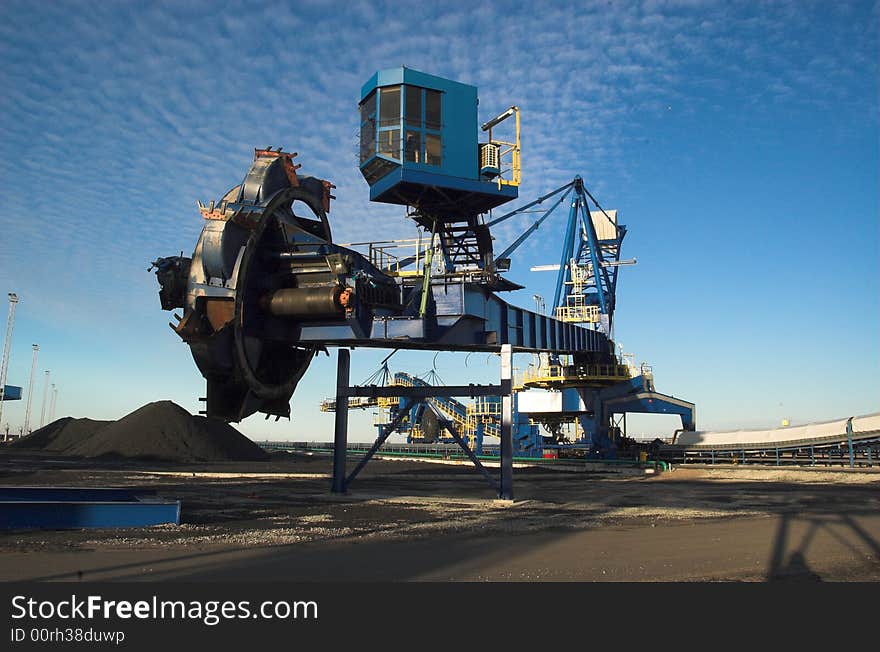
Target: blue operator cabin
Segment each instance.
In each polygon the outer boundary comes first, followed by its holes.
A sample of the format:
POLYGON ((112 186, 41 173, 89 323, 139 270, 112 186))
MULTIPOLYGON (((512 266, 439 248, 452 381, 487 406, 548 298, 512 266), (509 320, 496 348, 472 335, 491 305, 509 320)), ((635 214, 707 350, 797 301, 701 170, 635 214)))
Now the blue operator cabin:
POLYGON ((519 134, 519 115, 516 106, 481 127, 489 133, 489 142, 480 144, 478 136, 478 99, 476 87, 401 67, 376 72, 362 87, 360 105, 360 170, 370 186, 370 201, 411 206, 415 212, 412 216, 418 223, 430 229, 436 220, 465 221, 517 197, 519 180, 519 144, 492 141, 491 128, 512 114, 517 117, 517 142, 519 134), (502 178, 502 158, 507 154, 511 155, 509 178, 502 178))

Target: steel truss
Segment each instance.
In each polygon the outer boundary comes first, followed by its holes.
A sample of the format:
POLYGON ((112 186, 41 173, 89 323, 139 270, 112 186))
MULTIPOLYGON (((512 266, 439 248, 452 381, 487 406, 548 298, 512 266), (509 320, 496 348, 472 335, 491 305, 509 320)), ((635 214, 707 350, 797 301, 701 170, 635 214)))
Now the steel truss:
MULTIPOLYGON (((455 426, 438 413, 438 417, 477 469, 497 492, 500 499, 513 500, 512 472, 513 464, 512 419, 513 408, 512 385, 512 347, 508 343, 501 347, 501 366, 500 383, 496 385, 418 386, 412 387, 350 386, 350 351, 345 348, 338 348, 337 369, 337 380, 332 484, 331 489, 334 493, 346 493, 350 485, 416 403, 431 397, 465 396, 473 398, 480 396, 501 396, 500 449, 500 475, 497 481, 478 459, 459 434, 455 426), (347 454, 348 400, 352 397, 401 397, 401 406, 393 420, 381 426, 377 439, 348 475, 346 466, 347 454)), ((428 403, 429 409, 435 409, 428 403)))

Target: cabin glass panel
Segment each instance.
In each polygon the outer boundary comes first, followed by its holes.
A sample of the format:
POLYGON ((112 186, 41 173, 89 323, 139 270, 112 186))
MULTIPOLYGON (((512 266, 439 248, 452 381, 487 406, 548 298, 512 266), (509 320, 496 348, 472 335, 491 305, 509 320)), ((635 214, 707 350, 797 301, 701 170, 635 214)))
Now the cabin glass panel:
POLYGON ((419 128, 422 124, 422 116, 423 92, 421 88, 409 86, 405 86, 405 116, 406 126, 419 128))
POLYGON ((396 86, 379 88, 379 117, 378 154, 399 161, 401 157, 401 86, 396 86))
POLYGON ((442 161, 440 132, 441 126, 441 92, 410 85, 404 85, 405 95, 405 115, 406 137, 404 147, 404 160, 408 162, 440 166, 442 161), (429 141, 431 149, 430 154, 427 149, 429 141))
POLYGON ((426 128, 430 130, 439 131, 441 128, 441 102, 442 92, 428 89, 426 92, 426 106, 425 110, 426 116, 426 128))
POLYGON ((426 136, 426 164, 437 166, 442 166, 442 142, 440 134, 434 134, 428 133, 426 136))
POLYGON ((405 151, 405 161, 419 163, 424 162, 424 157, 422 147, 422 143, 421 132, 417 131, 407 130, 406 134, 405 151))
POLYGON ((361 103, 360 112, 361 131, 360 138, 360 164, 362 164, 374 155, 376 151, 376 119, 377 95, 374 91, 361 103))
POLYGON ((379 144, 378 151, 380 155, 400 161, 400 150, 401 146, 400 133, 400 128, 395 129, 388 129, 379 131, 379 144))
POLYGON ((400 117, 400 86, 389 87, 381 88, 380 105, 380 127, 390 127, 395 126, 399 127, 400 117))

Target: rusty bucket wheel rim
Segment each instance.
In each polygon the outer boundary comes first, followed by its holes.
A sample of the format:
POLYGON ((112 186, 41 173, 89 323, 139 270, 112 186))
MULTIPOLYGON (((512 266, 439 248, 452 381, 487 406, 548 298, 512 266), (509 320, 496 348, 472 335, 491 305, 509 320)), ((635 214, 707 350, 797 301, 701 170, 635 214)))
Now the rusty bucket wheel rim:
MULTIPOLYGON (((278 211, 284 208, 289 209, 283 214, 286 219, 298 219, 289 206, 296 200, 303 201, 327 226, 327 219, 322 207, 317 204, 312 194, 299 188, 293 187, 280 192, 269 201, 256 228, 250 236, 246 245, 237 282, 237 290, 235 298, 234 337, 234 352, 236 363, 246 383, 256 397, 266 400, 289 399, 298 383, 306 371, 318 347, 311 346, 305 347, 292 346, 285 344, 278 347, 279 351, 292 354, 293 359, 290 377, 285 380, 270 383, 259 378, 259 370, 255 369, 246 349, 248 335, 245 331, 243 312, 245 297, 248 292, 248 276, 263 237, 267 229, 279 221, 278 211)), ((257 367, 268 343, 262 341, 257 367)))

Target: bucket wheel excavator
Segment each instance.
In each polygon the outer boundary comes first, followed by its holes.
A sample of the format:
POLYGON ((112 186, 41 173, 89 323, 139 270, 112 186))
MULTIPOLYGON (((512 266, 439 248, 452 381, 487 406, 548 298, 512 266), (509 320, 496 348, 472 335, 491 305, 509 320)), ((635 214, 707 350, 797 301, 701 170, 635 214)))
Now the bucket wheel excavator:
POLYGON ((289 417, 291 396, 315 354, 323 348, 319 344, 297 343, 296 329, 303 322, 343 320, 354 312, 353 292, 359 278, 369 276, 372 292, 361 292, 363 301, 370 306, 381 300, 396 303, 397 292, 393 281, 356 253, 333 245, 328 216, 333 185, 327 181, 297 175, 294 154, 268 148, 255 150, 254 161, 242 182, 228 191, 218 203, 198 204, 205 223, 191 259, 181 256, 159 258, 153 262, 160 285, 160 300, 164 310, 184 309, 176 324, 169 324, 189 346, 197 366, 207 381, 206 414, 235 423, 258 411, 278 417, 289 417))
MULTIPOLYGON (((516 105, 479 126, 477 88, 404 67, 377 72, 361 87, 359 168, 370 189, 370 201, 406 207, 408 215, 420 230, 413 257, 401 253, 404 241, 373 241, 365 253, 334 243, 328 219, 333 183, 298 173, 296 154, 273 148, 257 149, 245 178, 216 202, 198 206, 205 223, 191 257, 175 256, 154 260, 163 310, 183 310, 171 327, 187 343, 207 385, 204 414, 235 423, 257 412, 289 418, 291 397, 316 353, 339 346, 340 369, 348 366, 348 347, 500 353, 503 383, 496 387, 407 387, 392 395, 374 388, 342 388, 337 399, 405 397, 410 407, 428 397, 501 396, 510 418, 501 418, 501 439, 511 444, 510 427, 535 455, 541 447, 528 418, 545 423, 558 441, 560 420, 578 419, 585 443, 611 449, 613 415, 631 412, 679 414, 685 429, 694 429, 694 405, 654 391, 652 375, 633 371, 617 358, 612 336, 618 266, 631 263, 618 258, 626 228, 591 195, 581 177, 513 211, 494 218, 491 211, 517 198, 520 179, 520 117, 516 105), (569 206, 560 264, 538 266, 558 272, 553 312, 527 310, 504 300, 500 295, 523 288, 501 275, 510 269, 511 255, 560 206, 569 206), (491 227, 525 211, 543 214, 502 252, 495 255, 491 227), (513 353, 534 353, 539 363, 522 382, 514 411, 511 371, 513 353), (510 127, 514 138, 498 139, 510 127), (523 415, 524 433, 513 415, 523 415)), ((337 383, 346 383, 347 371, 337 373, 337 383)))

